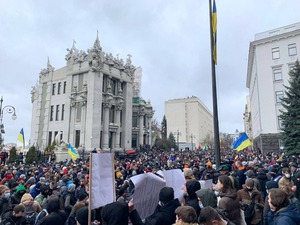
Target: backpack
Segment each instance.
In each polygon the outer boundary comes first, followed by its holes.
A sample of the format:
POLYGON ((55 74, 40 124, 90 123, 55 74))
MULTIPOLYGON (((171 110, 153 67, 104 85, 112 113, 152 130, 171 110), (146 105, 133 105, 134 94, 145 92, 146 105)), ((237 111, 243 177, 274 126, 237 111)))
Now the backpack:
POLYGON ((25 207, 24 215, 26 219, 26 223, 30 225, 34 225, 35 223, 36 218, 36 214, 35 210, 33 206, 33 204, 31 205, 24 205, 25 207))
POLYGON ((42 211, 38 213, 35 219, 35 223, 33 224, 38 225, 39 224, 41 220, 49 214, 47 210, 45 209, 42 210, 42 211))
POLYGON ((243 211, 244 209, 244 214, 245 220, 247 224, 251 224, 250 223, 255 213, 255 195, 252 195, 252 196, 250 204, 244 206, 243 211))

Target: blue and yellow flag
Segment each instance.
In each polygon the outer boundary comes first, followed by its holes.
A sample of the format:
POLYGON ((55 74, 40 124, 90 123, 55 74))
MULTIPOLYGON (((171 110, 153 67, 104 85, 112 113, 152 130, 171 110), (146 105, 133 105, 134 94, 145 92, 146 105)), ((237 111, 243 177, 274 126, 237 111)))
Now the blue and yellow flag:
POLYGON ((23 128, 20 130, 19 136, 18 134, 17 140, 22 143, 22 152, 24 150, 25 146, 25 140, 23 128))
POLYGON ((78 152, 74 149, 73 148, 71 144, 69 142, 68 147, 68 154, 71 156, 72 160, 77 160, 75 159, 79 158, 79 156, 78 152))
POLYGON ((212 17, 212 25, 213 41, 214 41, 213 46, 213 57, 215 65, 217 64, 217 11, 216 7, 215 0, 213 0, 213 4, 212 17))
POLYGON ((246 133, 243 133, 233 144, 233 149, 237 151, 240 151, 248 147, 249 146, 253 145, 252 144, 246 133))

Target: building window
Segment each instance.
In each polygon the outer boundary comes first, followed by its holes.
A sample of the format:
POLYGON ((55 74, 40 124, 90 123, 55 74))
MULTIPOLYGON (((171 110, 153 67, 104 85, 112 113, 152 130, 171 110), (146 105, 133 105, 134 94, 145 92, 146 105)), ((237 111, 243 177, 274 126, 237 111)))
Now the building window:
POLYGON ((56 105, 56 115, 55 120, 58 121, 59 119, 59 112, 60 108, 59 110, 59 105, 56 105))
POLYGON ((132 125, 132 127, 138 127, 138 116, 137 112, 133 112, 132 125))
POLYGON ((52 133, 53 132, 49 131, 48 136, 48 146, 51 146, 52 137, 52 133))
POLYGON ((109 123, 114 123, 115 121, 115 107, 113 104, 112 106, 109 110, 109 123))
POLYGON ((78 148, 80 144, 80 130, 76 130, 75 135, 75 147, 78 148))
POLYGON ((276 93, 275 91, 276 99, 276 103, 281 103, 282 99, 284 96, 284 92, 282 91, 277 91, 276 93))
POLYGON ((62 104, 62 108, 61 121, 65 120, 64 119, 65 105, 66 104, 62 104))
POLYGON ((59 82, 58 85, 58 89, 57 93, 58 95, 61 94, 61 82, 59 82))
POLYGON ((110 90, 112 90, 112 94, 115 95, 117 94, 117 81, 114 79, 110 79, 110 84, 112 89, 110 90))
POLYGON ((138 139, 137 134, 132 134, 132 148, 137 148, 138 146, 138 142, 137 137, 138 139))
POLYGON ((282 80, 282 71, 281 67, 279 68, 275 68, 273 69, 274 81, 277 81, 282 80))
POLYGON ((66 81, 64 81, 63 88, 63 94, 67 93, 66 92, 66 81))
POLYGON ((50 109, 50 121, 53 121, 54 108, 53 104, 50 109))
POLYGON ((281 58, 280 57, 279 47, 275 47, 277 48, 272 48, 272 58, 273 60, 281 58))
POLYGON ((81 117, 82 109, 82 105, 81 104, 77 104, 76 120, 76 122, 81 122, 81 117))
POLYGON ((284 125, 283 127, 283 122, 281 118, 278 116, 278 125, 279 129, 283 129, 284 125))
POLYGON ((52 85, 52 95, 55 95, 56 85, 54 82, 52 85))
POLYGON ((293 56, 297 55, 297 52, 296 43, 292 43, 294 44, 289 44, 288 47, 289 56, 293 56))
POLYGON ((54 142, 58 133, 58 131, 55 131, 54 134, 54 142))

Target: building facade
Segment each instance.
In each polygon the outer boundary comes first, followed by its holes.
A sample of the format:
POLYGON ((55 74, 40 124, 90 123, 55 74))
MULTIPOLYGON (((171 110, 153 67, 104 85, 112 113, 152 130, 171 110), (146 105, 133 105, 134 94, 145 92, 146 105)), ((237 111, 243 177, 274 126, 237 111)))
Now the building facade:
POLYGON ((131 63, 131 55, 129 55, 125 62, 117 56, 115 57, 110 53, 106 53, 103 51, 97 34, 94 44, 87 52, 77 49, 74 42, 71 49, 67 49, 66 62, 66 66, 56 70, 51 65, 48 58, 47 68, 41 70, 37 84, 32 89, 32 113, 31 132, 30 143, 38 146, 43 149, 51 144, 54 140, 69 143, 76 147, 83 147, 88 150, 95 149, 101 149, 106 151, 136 148, 145 144, 151 144, 147 138, 149 133, 147 122, 152 120, 153 110, 151 104, 139 97, 139 101, 133 102, 134 98, 134 76, 137 68, 131 63), (133 117, 137 113, 139 123, 133 124, 133 117), (139 138, 135 138, 136 134, 139 138))
POLYGON ((206 144, 204 141, 207 136, 213 137, 213 117, 211 112, 207 108, 200 100, 199 98, 194 96, 186 98, 169 100, 165 102, 165 115, 167 122, 167 134, 173 133, 179 146, 179 149, 189 149, 195 150, 199 145, 202 147, 206 144))
POLYGON ((289 72, 298 58, 298 49, 300 45, 300 23, 290 25, 257 34, 255 36, 255 40, 250 43, 248 62, 247 79, 246 85, 249 90, 249 106, 250 112, 246 112, 251 116, 251 129, 253 140, 253 147, 263 152, 276 151, 283 147, 281 143, 280 136, 281 122, 279 117, 280 115, 280 110, 283 110, 281 100, 285 93, 285 88, 288 84, 289 72))

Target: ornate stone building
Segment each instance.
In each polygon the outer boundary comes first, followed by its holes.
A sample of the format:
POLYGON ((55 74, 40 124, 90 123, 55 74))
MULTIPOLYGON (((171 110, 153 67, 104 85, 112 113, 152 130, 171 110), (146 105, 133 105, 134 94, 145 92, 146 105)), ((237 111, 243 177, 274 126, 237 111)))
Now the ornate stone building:
POLYGON ((150 102, 146 102, 140 97, 134 96, 134 77, 136 68, 131 61, 131 55, 129 55, 125 62, 117 56, 115 57, 110 53, 106 53, 102 50, 97 32, 97 37, 92 47, 86 51, 78 50, 75 46, 75 40, 71 49, 67 49, 66 62, 66 66, 56 70, 51 65, 48 58, 47 68, 41 70, 37 84, 32 89, 32 104, 31 143, 36 145, 43 149, 48 146, 55 140, 63 141, 71 144, 76 147, 84 147, 88 150, 95 149, 101 149, 106 151, 137 148, 146 144, 150 144, 151 127, 150 126, 153 114, 153 109, 150 102))

